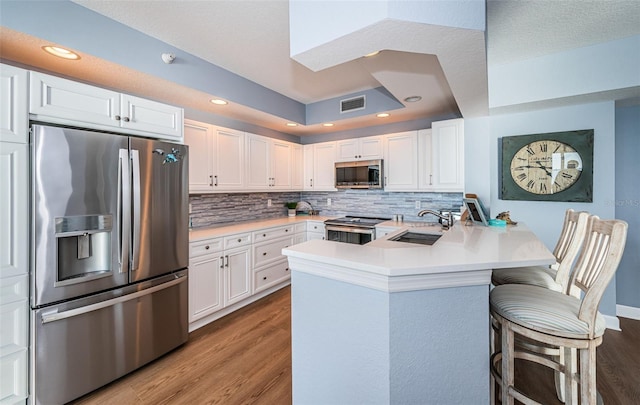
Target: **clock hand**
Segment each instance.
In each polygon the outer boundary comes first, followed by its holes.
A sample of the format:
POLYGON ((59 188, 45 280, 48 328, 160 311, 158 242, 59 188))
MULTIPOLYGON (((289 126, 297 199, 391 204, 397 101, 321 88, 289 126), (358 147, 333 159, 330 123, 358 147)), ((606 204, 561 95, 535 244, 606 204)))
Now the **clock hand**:
POLYGON ((552 176, 551 172, 548 171, 546 166, 542 165, 542 163, 538 161, 536 162, 540 167, 541 168, 542 168, 549 177, 553 177, 552 176))

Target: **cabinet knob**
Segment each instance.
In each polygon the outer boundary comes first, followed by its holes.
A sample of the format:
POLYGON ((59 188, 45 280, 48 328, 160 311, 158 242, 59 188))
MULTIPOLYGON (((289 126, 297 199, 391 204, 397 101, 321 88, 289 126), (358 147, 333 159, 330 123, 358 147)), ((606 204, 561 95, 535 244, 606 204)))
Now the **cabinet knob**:
POLYGON ((205 250, 209 250, 210 248, 209 244, 208 246, 207 244, 205 247, 205 250))
POLYGON ((267 277, 265 276, 264 275, 263 280, 267 280, 267 277))
POLYGON ((289 270, 288 266, 286 269, 285 267, 285 271, 289 271, 289 270))
POLYGON ((114 117, 116 121, 120 121, 121 120, 121 116, 119 115, 117 115, 114 117))
POLYGON ((266 237, 266 234, 263 234, 263 237, 266 237))
POLYGON ((267 252, 265 252, 264 251, 263 256, 266 256, 267 254, 267 252))
POLYGON ((289 230, 290 229, 285 229, 285 232, 288 232, 289 230))
POLYGON ((240 243, 242 240, 240 237, 237 241, 240 243))
POLYGON ((129 122, 130 121, 129 117, 123 117, 122 120, 126 122, 129 122))

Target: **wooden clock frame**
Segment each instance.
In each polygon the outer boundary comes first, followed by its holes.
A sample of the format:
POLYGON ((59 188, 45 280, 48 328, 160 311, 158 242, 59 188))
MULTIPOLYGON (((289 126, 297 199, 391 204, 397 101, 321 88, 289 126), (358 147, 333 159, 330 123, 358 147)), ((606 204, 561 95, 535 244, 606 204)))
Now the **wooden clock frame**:
POLYGON ((500 159, 500 182, 499 187, 501 200, 551 201, 578 202, 593 202, 593 157, 594 135, 593 129, 573 131, 510 136, 499 139, 500 159), (533 142, 543 140, 551 140, 561 142, 573 147, 582 159, 582 171, 577 181, 567 189, 553 194, 537 194, 526 191, 517 185, 511 175, 511 162, 515 154, 523 147, 533 142))

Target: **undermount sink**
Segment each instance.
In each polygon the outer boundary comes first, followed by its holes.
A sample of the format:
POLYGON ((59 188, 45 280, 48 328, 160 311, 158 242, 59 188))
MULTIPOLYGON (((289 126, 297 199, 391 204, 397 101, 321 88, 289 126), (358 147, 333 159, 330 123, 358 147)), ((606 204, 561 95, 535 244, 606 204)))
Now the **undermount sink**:
POLYGON ((428 245, 433 245, 443 234, 426 233, 422 233, 407 231, 401 234, 400 234, 388 239, 389 241, 393 241, 409 243, 428 245))

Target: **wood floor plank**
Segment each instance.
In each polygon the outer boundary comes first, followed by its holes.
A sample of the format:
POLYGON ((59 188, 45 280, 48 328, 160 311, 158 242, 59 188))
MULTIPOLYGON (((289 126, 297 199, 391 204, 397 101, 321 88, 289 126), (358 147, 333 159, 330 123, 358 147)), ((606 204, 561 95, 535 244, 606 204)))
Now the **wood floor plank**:
MULTIPOLYGON (((197 330, 190 334, 188 343, 144 367, 74 402, 74 404, 91 405, 225 404, 286 405, 292 403, 291 382, 291 321, 290 288, 288 287, 197 330)), ((602 344, 597 350, 597 387, 606 405, 625 405, 640 404, 640 321, 620 318, 622 332, 607 330, 602 344)), ((555 396, 553 373, 548 369, 537 364, 516 360, 516 384, 539 401, 549 405, 561 404, 555 396)))

